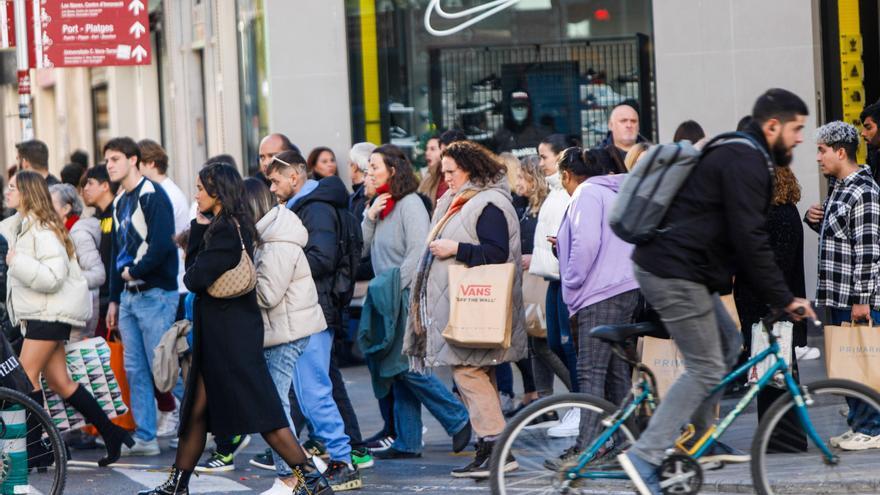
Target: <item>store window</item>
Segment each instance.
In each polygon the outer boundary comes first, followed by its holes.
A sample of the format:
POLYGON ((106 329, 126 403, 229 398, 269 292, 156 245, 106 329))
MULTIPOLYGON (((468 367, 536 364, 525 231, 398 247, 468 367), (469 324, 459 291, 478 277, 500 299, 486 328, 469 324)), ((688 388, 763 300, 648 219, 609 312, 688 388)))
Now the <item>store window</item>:
POLYGON ((387 0, 346 0, 346 8, 354 141, 392 142, 410 151, 418 164, 427 136, 440 130, 456 128, 498 152, 511 151, 519 155, 533 153, 538 141, 551 132, 574 136, 590 147, 606 138, 608 113, 614 105, 627 101, 639 106, 642 135, 654 139, 651 0, 413 0, 406 2, 387 0))
POLYGON ((268 134, 268 104, 269 87, 266 58, 265 33, 265 23, 262 0, 237 0, 241 105, 244 164, 250 175, 259 170, 259 142, 262 136, 268 134))
POLYGON ((110 129, 109 101, 108 88, 107 83, 102 83, 92 87, 92 114, 94 143, 93 143, 95 151, 100 157, 98 161, 102 161, 103 155, 103 148, 111 138, 110 129))

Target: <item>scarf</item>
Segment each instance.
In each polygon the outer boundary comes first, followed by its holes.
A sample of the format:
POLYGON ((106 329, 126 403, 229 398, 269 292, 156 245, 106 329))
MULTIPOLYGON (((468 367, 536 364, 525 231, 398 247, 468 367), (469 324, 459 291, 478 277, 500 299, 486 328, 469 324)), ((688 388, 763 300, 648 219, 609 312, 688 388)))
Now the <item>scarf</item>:
MULTIPOLYGON (((384 219, 390 214, 396 204, 396 200, 392 197, 394 196, 389 196, 381 213, 380 214, 380 219, 384 219)), ((390 193, 390 183, 386 183, 376 189, 377 196, 386 193, 390 193)))
POLYGON ((65 222, 65 226, 68 231, 70 231, 74 225, 80 218, 79 216, 74 214, 70 214, 66 220, 65 222))
POLYGON ((424 323, 429 319, 426 310, 429 306, 427 299, 427 281, 434 258, 428 246, 435 240, 451 218, 460 211, 466 202, 477 194, 480 190, 472 189, 466 189, 454 197, 450 206, 443 216, 432 228, 426 240, 425 249, 420 261, 418 271, 413 286, 413 295, 410 310, 410 316, 412 323, 412 340, 409 346, 403 352, 410 356, 410 370, 419 373, 424 373, 426 369, 427 331, 424 323))

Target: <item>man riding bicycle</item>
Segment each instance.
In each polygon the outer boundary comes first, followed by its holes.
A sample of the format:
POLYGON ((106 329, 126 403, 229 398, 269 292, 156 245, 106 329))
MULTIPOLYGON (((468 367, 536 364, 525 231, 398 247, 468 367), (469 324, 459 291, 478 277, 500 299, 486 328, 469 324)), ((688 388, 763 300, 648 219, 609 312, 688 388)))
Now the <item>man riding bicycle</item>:
POLYGON ((734 365, 740 344, 740 334, 720 330, 730 324, 728 315, 717 309, 719 294, 730 294, 734 275, 746 278, 762 301, 772 308, 783 308, 795 319, 815 316, 809 301, 792 296, 774 259, 766 226, 766 216, 772 197, 773 166, 790 166, 793 148, 800 144, 808 110, 806 104, 796 95, 784 89, 771 89, 758 98, 753 108, 752 120, 745 132, 761 149, 739 142, 720 144, 707 151, 671 203, 661 229, 654 238, 636 247, 633 256, 635 275, 647 300, 655 309, 683 355, 686 371, 672 386, 639 439, 628 451, 617 458, 642 495, 661 495, 657 468, 689 419, 695 427, 698 439, 713 422, 718 397, 709 397, 710 391, 734 365))

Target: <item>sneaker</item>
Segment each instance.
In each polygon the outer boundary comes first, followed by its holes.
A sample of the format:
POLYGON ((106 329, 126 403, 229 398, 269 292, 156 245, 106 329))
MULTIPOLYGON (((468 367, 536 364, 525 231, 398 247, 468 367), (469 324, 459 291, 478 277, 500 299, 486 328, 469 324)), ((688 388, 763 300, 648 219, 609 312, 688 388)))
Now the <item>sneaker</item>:
POLYGON ((391 436, 385 436, 374 440, 367 443, 367 448, 374 453, 381 452, 391 447, 395 440, 395 438, 391 436))
POLYGON ((177 449, 179 445, 179 439, 178 437, 174 437, 169 440, 168 447, 172 449, 177 449))
POLYGON ((821 355, 820 350, 815 347, 803 346, 801 347, 795 347, 795 354, 798 361, 814 360, 818 359, 821 355))
POLYGON ((558 415, 556 411, 549 411, 536 418, 528 425, 523 428, 527 430, 533 429, 548 428, 555 426, 559 424, 559 419, 558 415))
POLYGON ((839 443, 839 448, 850 451, 859 451, 873 449, 880 449, 880 435, 872 436, 861 433, 854 433, 852 437, 839 443))
POLYGON ((565 450, 558 458, 547 459, 543 462, 544 467, 552 471, 562 471, 564 468, 572 465, 579 460, 582 451, 573 446, 565 450))
POLYGON ((233 443, 234 449, 232 453, 233 456, 237 456, 241 452, 248 446, 251 440, 251 435, 238 435, 233 438, 233 443))
POLYGON ((380 452, 374 452, 376 459, 407 459, 420 458, 422 457, 421 453, 417 453, 400 451, 392 447, 387 449, 380 452))
POLYGON ((261 453, 257 454, 250 459, 249 462, 250 465, 266 470, 275 471, 275 466, 273 458, 271 449, 267 448, 261 453))
MULTIPOLYGON (((592 466, 604 471, 621 469, 617 457, 622 451, 615 446, 610 447, 603 447, 591 460, 586 463, 586 466, 592 466)), ((576 465, 579 461, 583 451, 579 451, 575 447, 571 447, 564 452, 558 458, 545 460, 544 464, 545 468, 555 471, 561 471, 566 468, 576 465)))
POLYGON ((234 460, 234 454, 229 454, 225 455, 216 451, 214 451, 210 457, 195 467, 195 471, 200 472, 212 473, 233 471, 235 469, 234 460))
POLYGON ((464 450, 470 442, 472 435, 472 427, 469 420, 464 427, 458 432, 453 436, 453 452, 458 453, 464 450))
MULTIPOLYGON (((482 439, 477 442, 475 456, 473 461, 467 465, 461 468, 455 469, 451 472, 452 476, 458 478, 467 478, 484 479, 489 477, 490 473, 490 461, 495 441, 487 441, 482 439)), ((519 467, 517 462, 513 456, 509 454, 504 465, 504 472, 511 472, 519 467)))
POLYGON ((833 447, 839 447, 842 442, 850 440, 855 434, 855 431, 849 430, 838 436, 831 437, 829 440, 829 444, 833 447))
POLYGON ((307 452, 314 456, 322 457, 326 458, 327 454, 325 445, 321 442, 316 440, 311 439, 306 441, 302 446, 307 452))
POLYGON ((580 416, 580 409, 576 408, 572 408, 567 411, 562 420, 559 424, 548 429, 547 433, 549 437, 560 438, 576 436, 579 434, 580 416))
POLYGON ((176 407, 172 412, 162 412, 160 411, 157 424, 157 436, 160 438, 164 438, 173 437, 177 435, 179 424, 179 402, 174 398, 176 407))
POLYGON ((135 437, 135 445, 132 447, 122 446, 121 455, 124 456, 156 456, 161 454, 160 448, 156 439, 146 441, 135 437))
POLYGON ((698 459, 699 464, 704 464, 716 462, 735 463, 747 463, 751 461, 751 456, 720 441, 716 441, 708 451, 698 459))
POLYGON ((662 495, 663 493, 660 487, 660 481, 657 472, 657 467, 632 453, 626 452, 619 455, 617 458, 621 466, 635 486, 637 491, 641 495, 662 495))
POLYGON ((362 488, 363 484, 360 473, 357 467, 348 463, 337 461, 331 461, 328 466, 325 476, 331 488, 335 491, 345 491, 358 489, 362 488))
POLYGON ((359 469, 365 469, 373 467, 375 463, 372 454, 370 450, 362 447, 363 448, 353 448, 351 451, 352 464, 356 466, 359 469))
POLYGON ((275 480, 271 488, 261 493, 261 495, 290 495, 296 487, 289 486, 283 481, 279 478, 275 478, 275 480))

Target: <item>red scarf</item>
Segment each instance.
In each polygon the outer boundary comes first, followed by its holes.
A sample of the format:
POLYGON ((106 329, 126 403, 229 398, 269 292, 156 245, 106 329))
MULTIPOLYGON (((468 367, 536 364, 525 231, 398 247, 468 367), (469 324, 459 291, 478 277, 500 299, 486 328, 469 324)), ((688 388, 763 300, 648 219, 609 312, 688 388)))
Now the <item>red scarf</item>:
POLYGON ((70 231, 74 224, 78 221, 80 217, 77 215, 71 214, 71 216, 70 214, 65 222, 65 226, 68 231, 70 231))
MULTIPOLYGON (((393 209, 395 205, 396 201, 392 196, 389 196, 381 213, 380 214, 380 219, 384 219, 390 214, 393 209)), ((386 183, 376 189, 377 196, 383 194, 390 192, 390 184, 386 183)))

